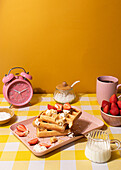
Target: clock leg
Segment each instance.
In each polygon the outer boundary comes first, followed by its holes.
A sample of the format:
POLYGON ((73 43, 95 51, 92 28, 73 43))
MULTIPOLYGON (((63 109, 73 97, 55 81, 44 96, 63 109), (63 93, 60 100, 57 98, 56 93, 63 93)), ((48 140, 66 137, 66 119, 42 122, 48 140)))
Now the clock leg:
POLYGON ((31 106, 32 104, 29 102, 28 104, 31 106))
POLYGON ((9 110, 11 108, 12 104, 9 106, 9 110))

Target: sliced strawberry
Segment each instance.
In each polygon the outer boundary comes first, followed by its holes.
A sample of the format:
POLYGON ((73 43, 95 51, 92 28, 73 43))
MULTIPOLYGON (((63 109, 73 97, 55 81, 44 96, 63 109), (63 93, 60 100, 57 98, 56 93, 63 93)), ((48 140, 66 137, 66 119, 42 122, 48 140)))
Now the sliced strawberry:
POLYGON ((111 102, 117 103, 118 99, 116 95, 117 94, 113 94, 110 98, 110 103, 113 103, 111 102))
POLYGON ((56 107, 49 104, 48 103, 47 107, 49 110, 52 109, 57 110, 57 108, 56 107))
POLYGON ((32 139, 29 141, 27 142, 31 145, 37 144, 39 140, 37 139, 39 138, 36 138, 32 139))
POLYGON ((16 125, 18 126, 16 127, 18 131, 24 132, 28 130, 27 129, 23 124, 18 124, 20 125, 16 125))
POLYGON ((109 105, 107 105, 103 108, 103 112, 108 113, 110 109, 109 105))
POLYGON ((117 101, 117 104, 120 109, 121 109, 121 101, 117 101))
POLYGON ((102 106, 101 107, 103 108, 107 105, 109 105, 110 108, 111 103, 105 100, 102 101, 102 106))
POLYGON ((119 109, 115 108, 113 109, 111 109, 110 112, 112 115, 117 116, 119 113, 119 109))
POLYGON ((63 108, 63 105, 58 103, 56 103, 55 106, 57 108, 57 112, 61 112, 63 108))
POLYGON ((38 144, 41 146, 46 146, 44 147, 48 148, 52 145, 51 144, 43 143, 38 144))
POLYGON ((16 128, 15 132, 19 137, 23 137, 27 135, 26 134, 25 132, 18 131, 16 128))
POLYGON ((66 110, 70 110, 71 109, 71 105, 69 103, 65 103, 63 106, 63 109, 66 110))

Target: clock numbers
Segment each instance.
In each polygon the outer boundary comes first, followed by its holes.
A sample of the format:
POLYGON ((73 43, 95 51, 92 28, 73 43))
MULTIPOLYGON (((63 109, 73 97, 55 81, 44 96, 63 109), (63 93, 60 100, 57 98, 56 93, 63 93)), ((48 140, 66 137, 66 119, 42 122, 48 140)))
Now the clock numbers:
POLYGON ((12 99, 14 99, 13 95, 11 98, 12 99))
POLYGON ((23 97, 23 101, 24 100, 27 98, 23 97))
POLYGON ((18 87, 19 86, 22 84, 18 83, 18 87))
POLYGON ((31 92, 30 87, 29 85, 23 82, 16 82, 18 83, 14 83, 13 86, 12 84, 9 90, 9 94, 8 92, 9 96, 9 98, 11 102, 11 103, 16 104, 18 104, 25 103, 30 97, 31 92))
POLYGON ((13 94, 12 90, 9 94, 11 97, 13 94))
POLYGON ((29 93, 29 90, 27 90, 27 93, 29 93))
POLYGON ((20 99, 17 101, 20 103, 23 101, 20 99))

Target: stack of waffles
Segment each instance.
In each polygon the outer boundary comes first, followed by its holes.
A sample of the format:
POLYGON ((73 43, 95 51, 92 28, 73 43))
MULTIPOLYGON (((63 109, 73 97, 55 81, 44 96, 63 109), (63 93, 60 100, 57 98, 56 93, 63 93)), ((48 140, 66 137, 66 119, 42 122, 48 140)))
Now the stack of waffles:
POLYGON ((57 104, 54 106, 52 106, 48 104, 47 109, 48 110, 43 111, 42 110, 38 116, 37 116, 33 122, 33 126, 36 127, 37 135, 37 137, 42 137, 59 136, 63 136, 68 134, 71 133, 71 130, 74 123, 80 116, 82 112, 81 111, 71 107, 72 106, 68 103, 67 103, 63 105, 61 104, 57 104))

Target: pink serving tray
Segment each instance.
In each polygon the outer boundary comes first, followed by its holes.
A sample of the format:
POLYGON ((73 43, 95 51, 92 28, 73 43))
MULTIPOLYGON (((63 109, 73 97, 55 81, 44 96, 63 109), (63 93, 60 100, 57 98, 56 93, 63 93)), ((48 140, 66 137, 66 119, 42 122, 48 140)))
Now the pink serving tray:
MULTIPOLYGON (((32 123, 36 116, 26 120, 16 123, 12 125, 11 125, 10 129, 15 136, 28 147, 28 149, 32 152, 37 156, 41 156, 50 152, 65 145, 78 139, 84 137, 82 136, 89 132, 95 129, 101 129, 103 127, 104 123, 99 119, 92 115, 87 113, 88 112, 82 111, 82 115, 76 120, 73 126, 73 130, 78 136, 70 138, 69 136, 62 136, 56 137, 61 140, 63 141, 61 143, 57 142, 56 143, 51 145, 47 150, 39 152, 35 152, 33 149, 34 146, 29 145, 28 142, 30 140, 37 137, 36 134, 36 129, 32 124, 32 123), (19 124, 24 124, 28 129, 29 130, 29 134, 25 137, 19 137, 15 132, 16 126, 19 124)), ((46 143, 50 144, 50 137, 46 137, 48 138, 39 138, 40 143, 46 143)))

